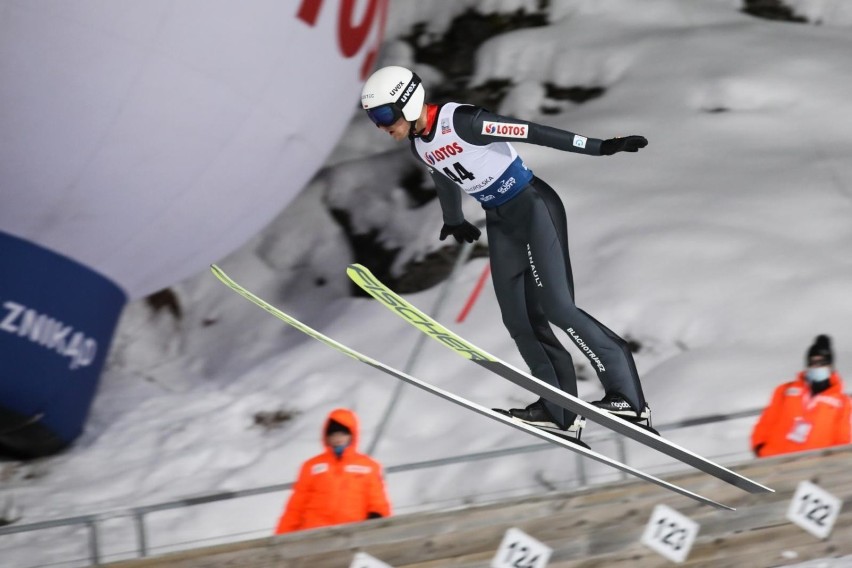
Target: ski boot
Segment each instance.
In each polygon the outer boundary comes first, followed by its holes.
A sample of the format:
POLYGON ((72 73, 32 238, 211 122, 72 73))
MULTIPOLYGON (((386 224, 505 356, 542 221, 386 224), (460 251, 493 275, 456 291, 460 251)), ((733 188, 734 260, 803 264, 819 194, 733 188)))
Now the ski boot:
POLYGON ((581 441, 580 438, 586 419, 577 415, 573 423, 563 428, 557 423, 541 401, 537 401, 524 408, 502 409, 493 409, 494 411, 509 417, 515 420, 535 427, 574 443, 587 449, 591 449, 586 443, 581 441))
POLYGON ((591 402, 592 405, 611 414, 634 424, 658 436, 660 435, 658 431, 652 427, 651 420, 651 411, 646 402, 643 411, 637 412, 622 396, 615 394, 606 394, 602 400, 591 402))

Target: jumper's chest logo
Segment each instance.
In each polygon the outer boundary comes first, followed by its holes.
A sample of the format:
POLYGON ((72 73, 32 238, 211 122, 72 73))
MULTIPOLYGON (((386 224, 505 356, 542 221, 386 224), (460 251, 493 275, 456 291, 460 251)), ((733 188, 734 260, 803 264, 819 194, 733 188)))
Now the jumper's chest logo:
POLYGON ((424 158, 429 165, 434 165, 438 162, 450 157, 455 156, 463 152, 463 147, 457 142, 452 143, 454 144, 444 146, 424 153, 424 158))

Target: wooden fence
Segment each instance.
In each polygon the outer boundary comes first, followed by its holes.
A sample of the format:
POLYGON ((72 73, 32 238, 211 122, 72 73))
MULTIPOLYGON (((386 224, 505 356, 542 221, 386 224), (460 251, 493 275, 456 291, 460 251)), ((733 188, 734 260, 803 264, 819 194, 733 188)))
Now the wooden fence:
POLYGON ((171 554, 153 558, 110 564, 110 568, 272 568, 348 568, 356 552, 363 551, 396 568, 488 568, 507 528, 516 527, 554 549, 548 568, 640 568, 676 565, 639 543, 642 534, 656 504, 665 504, 701 524, 697 539, 683 566, 754 568, 790 565, 811 559, 852 554, 852 446, 744 462, 728 466, 777 490, 774 494, 750 495, 697 471, 665 476, 669 480, 738 509, 734 512, 719 511, 640 481, 628 481, 571 492, 554 493, 444 511, 418 513, 171 554), (845 502, 829 539, 820 540, 786 520, 786 512, 798 484, 807 479, 845 502))

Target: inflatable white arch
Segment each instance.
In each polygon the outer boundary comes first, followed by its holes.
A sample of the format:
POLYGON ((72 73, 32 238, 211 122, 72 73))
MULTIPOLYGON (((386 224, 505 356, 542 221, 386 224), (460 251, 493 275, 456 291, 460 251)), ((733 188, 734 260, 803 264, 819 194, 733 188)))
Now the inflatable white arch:
POLYGON ((360 85, 371 69, 380 43, 388 0, 243 0, 150 0, 143 2, 116 2, 109 0, 44 0, 4 3, 0 23, 0 241, 0 425, 0 448, 25 456, 50 453, 72 441, 82 427, 120 310, 128 298, 137 298, 177 282, 232 251, 260 230, 296 195, 325 160, 357 107, 360 85))

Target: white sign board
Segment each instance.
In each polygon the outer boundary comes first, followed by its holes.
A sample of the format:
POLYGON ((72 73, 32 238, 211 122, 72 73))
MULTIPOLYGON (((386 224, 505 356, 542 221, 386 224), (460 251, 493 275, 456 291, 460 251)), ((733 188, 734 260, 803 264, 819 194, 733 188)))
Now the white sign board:
POLYGON ((830 534, 842 506, 842 501, 818 486, 808 481, 803 481, 799 484, 788 509, 787 519, 806 531, 819 538, 826 539, 830 534))
POLYGON ((364 552, 359 552, 355 554, 352 562, 348 568, 392 568, 391 566, 383 562, 364 552))
POLYGON ((516 528, 510 528, 506 532, 495 556, 490 564, 490 568, 542 568, 546 567, 553 549, 516 528))
POLYGON ((682 563, 687 557, 699 530, 699 524, 667 506, 663 505, 657 505, 654 510, 641 539, 641 543, 673 562, 682 563))

